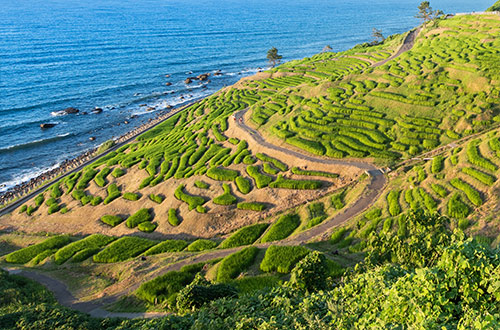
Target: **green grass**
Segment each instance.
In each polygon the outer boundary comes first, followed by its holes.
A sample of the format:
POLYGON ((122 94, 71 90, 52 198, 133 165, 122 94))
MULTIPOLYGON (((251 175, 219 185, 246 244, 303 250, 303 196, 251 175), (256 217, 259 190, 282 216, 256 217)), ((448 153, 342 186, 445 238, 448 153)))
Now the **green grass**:
POLYGON ((111 173, 112 176, 116 178, 123 176, 125 173, 126 172, 122 169, 117 167, 117 168, 114 169, 111 173))
POLYGON ((267 249, 263 260, 260 265, 260 269, 265 272, 276 272, 285 274, 290 272, 297 262, 307 255, 310 251, 306 248, 302 246, 279 246, 271 245, 267 249))
POLYGON ((347 230, 346 228, 342 227, 333 232, 330 238, 330 240, 331 244, 336 244, 340 242, 344 237, 347 230))
POLYGON ((490 186, 492 186, 496 180, 496 178, 491 175, 484 173, 473 168, 463 167, 462 172, 474 178, 484 184, 490 186))
POLYGON ((277 159, 261 153, 257 153, 256 156, 258 159, 264 162, 268 162, 272 164, 278 169, 284 172, 288 170, 288 166, 284 163, 277 159))
POLYGON ((205 239, 198 239, 187 246, 186 250, 190 252, 196 252, 208 250, 213 249, 213 248, 217 247, 217 243, 213 241, 205 239))
POLYGON ((220 248, 224 249, 246 245, 253 244, 263 233, 267 228, 270 225, 265 223, 259 223, 261 224, 256 224, 240 228, 240 229, 226 239, 221 243, 220 248))
POLYGON ((102 222, 110 226, 114 227, 124 221, 121 217, 113 215, 103 215, 100 219, 102 222))
POLYGON ((224 192, 222 195, 218 196, 213 199, 213 203, 219 205, 231 205, 236 203, 237 202, 237 198, 232 195, 231 192, 230 186, 224 182, 223 186, 224 192))
POLYGON ((187 241, 181 240, 166 240, 149 249, 145 252, 144 253, 145 256, 152 255, 169 252, 179 252, 185 249, 188 245, 187 241))
POLYGON ((59 265, 62 264, 68 260, 75 254, 80 251, 85 249, 94 248, 92 249, 100 248, 112 242, 116 238, 100 234, 94 234, 87 237, 77 241, 71 243, 65 246, 60 249, 55 253, 54 258, 55 263, 59 265))
POLYGON ((168 211, 168 222, 174 227, 179 225, 180 224, 180 220, 177 215, 177 209, 174 208, 170 208, 168 211))
POLYGON ((243 210, 262 211, 266 209, 266 204, 257 202, 242 202, 237 204, 237 208, 243 210))
POLYGON ((133 228, 137 227, 140 223, 144 222, 148 222, 152 220, 152 215, 150 214, 150 210, 146 208, 142 208, 132 215, 127 218, 126 222, 126 226, 129 228, 133 228))
POLYGON ((154 231, 158 226, 156 223, 151 223, 153 222, 145 221, 147 222, 142 222, 138 224, 137 228, 141 231, 143 232, 150 233, 154 231))
POLYGON ((150 194, 149 197, 150 200, 158 204, 161 204, 163 202, 164 198, 162 196, 154 194, 150 194))
POLYGON ((209 184, 206 183, 202 181, 198 180, 194 182, 195 186, 201 189, 208 189, 210 187, 209 184))
POLYGON ((400 214, 401 212, 401 208, 399 202, 399 198, 400 192, 396 190, 391 190, 387 196, 388 208, 389 214, 392 216, 396 216, 400 214))
POLYGON ((250 165, 248 166, 247 166, 246 170, 249 176, 253 178, 255 180, 255 184, 258 189, 261 189, 268 186, 271 181, 272 181, 272 177, 261 173, 260 170, 259 166, 254 166, 250 165))
POLYGON ((274 188, 292 189, 303 190, 313 190, 321 188, 324 184, 320 181, 312 180, 302 180, 286 179, 280 174, 277 179, 273 182, 269 184, 269 187, 274 188))
POLYGON ((228 282, 232 279, 237 277, 250 266, 252 265, 259 251, 258 247, 248 247, 241 250, 223 258, 219 265, 217 269, 217 282, 228 282))
POLYGON ((470 210, 468 206, 462 201, 459 193, 454 193, 448 202, 447 208, 447 212, 450 217, 457 218, 463 218, 467 217, 470 213, 470 210))
POLYGON ((82 262, 86 260, 100 251, 100 248, 86 248, 75 253, 71 259, 70 262, 75 263, 82 262))
POLYGON ((132 201, 136 201, 140 198, 139 194, 129 192, 125 192, 127 193, 124 193, 122 197, 127 200, 132 201))
POLYGON ((334 173, 325 172, 321 171, 309 170, 303 170, 297 167, 292 167, 292 173, 297 175, 312 176, 318 176, 330 178, 338 178, 339 176, 338 174, 334 173))
POLYGON ((107 246, 107 247, 97 254, 93 256, 93 261, 99 263, 110 263, 122 261, 135 257, 152 247, 156 242, 147 239, 136 237, 125 236, 125 237, 120 238, 107 246))
POLYGON ((104 205, 106 205, 110 203, 114 200, 121 196, 121 193, 115 183, 111 184, 110 184, 107 189, 108 195, 103 201, 104 205))
POLYGON ((236 185, 239 191, 244 194, 247 194, 252 190, 251 181, 241 176, 237 176, 235 180, 236 185))
POLYGON ((177 199, 183 201, 188 204, 189 211, 195 209, 199 206, 203 205, 205 203, 205 199, 202 197, 198 196, 194 196, 187 194, 183 191, 185 186, 181 183, 176 189, 174 194, 177 199))
POLYGON ((239 174, 239 172, 234 170, 227 169, 225 168, 213 167, 209 169, 208 168, 206 175, 210 178, 214 180, 223 181, 233 181, 239 174))
POLYGON ((66 235, 60 235, 58 236, 52 237, 40 243, 26 247, 8 254, 5 258, 5 261, 9 263, 24 264, 28 262, 44 251, 49 250, 60 248, 70 243, 71 241, 70 237, 66 235))
POLYGON ((291 235, 300 224, 300 219, 299 215, 294 213, 283 215, 274 223, 273 223, 269 229, 264 235, 261 240, 262 243, 275 241, 283 239, 291 235))
POLYGON ((478 207, 482 205, 483 201, 479 192, 472 187, 472 186, 458 178, 453 178, 450 182, 451 185, 457 189, 458 189, 465 193, 465 194, 472 204, 473 204, 478 207))

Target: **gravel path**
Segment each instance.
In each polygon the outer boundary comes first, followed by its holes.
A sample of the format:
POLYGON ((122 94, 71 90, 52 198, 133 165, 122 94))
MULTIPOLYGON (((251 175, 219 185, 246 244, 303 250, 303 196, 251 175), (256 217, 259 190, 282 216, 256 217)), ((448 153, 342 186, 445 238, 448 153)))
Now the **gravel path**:
POLYGON ((411 31, 410 32, 406 37, 403 42, 403 43, 396 53, 386 59, 372 65, 372 67, 378 67, 399 56, 403 53, 411 49, 414 45, 415 40, 419 33, 421 29, 421 25, 419 27, 411 31))

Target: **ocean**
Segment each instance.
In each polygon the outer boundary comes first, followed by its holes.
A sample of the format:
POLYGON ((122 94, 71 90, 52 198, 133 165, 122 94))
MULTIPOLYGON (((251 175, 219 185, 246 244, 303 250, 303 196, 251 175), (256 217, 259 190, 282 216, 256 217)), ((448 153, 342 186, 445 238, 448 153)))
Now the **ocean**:
MULTIPOLYGON (((414 18, 420 1, 398 0, 277 0, 273 1, 253 0, 140 0, 136 1, 122 0, 2 0, 0 12, 0 171, 0 191, 26 180, 114 137, 119 136, 140 125, 168 106, 177 106, 208 95, 266 67, 266 51, 275 46, 285 61, 310 56, 321 51, 325 45, 331 45, 334 51, 345 50, 359 43, 371 41, 372 28, 381 29, 386 36, 407 31, 420 23, 414 18), (221 70, 222 75, 210 77, 210 83, 185 85, 186 77, 221 70), (81 113, 63 115, 61 110, 75 106, 81 113), (41 123, 57 124, 53 128, 41 130, 41 123), (99 115, 91 112, 96 106, 104 110, 99 115)), ((481 11, 490 6, 493 0, 431 0, 431 6, 447 13, 481 11)))

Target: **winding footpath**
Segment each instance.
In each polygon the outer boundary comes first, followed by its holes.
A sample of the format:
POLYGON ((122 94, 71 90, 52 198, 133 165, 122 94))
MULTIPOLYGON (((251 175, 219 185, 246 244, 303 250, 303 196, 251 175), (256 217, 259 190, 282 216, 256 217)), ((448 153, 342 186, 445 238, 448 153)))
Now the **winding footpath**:
MULTIPOLYGON (((387 182, 387 179, 383 172, 372 164, 365 162, 322 158, 269 143, 258 131, 245 124, 244 117, 249 108, 236 112, 235 117, 236 124, 251 136, 254 142, 272 150, 282 152, 297 158, 320 164, 342 165, 355 167, 366 171, 370 180, 359 198, 332 218, 312 228, 280 241, 272 243, 278 245, 302 245, 314 240, 325 239, 333 228, 360 214, 372 205, 382 193, 387 182)), ((121 297, 132 293, 144 282, 172 271, 180 270, 183 266, 196 263, 205 262, 227 256, 244 248, 245 246, 228 249, 211 251, 193 256, 153 271, 144 276, 139 283, 135 283, 122 291, 90 301, 81 302, 74 297, 63 282, 35 271, 11 268, 6 269, 10 274, 15 274, 35 280, 48 288, 54 295, 60 304, 95 317, 115 317, 130 318, 161 317, 169 313, 119 313, 105 311, 104 307, 115 302, 121 297)), ((387 59, 372 65, 372 67, 380 66, 411 49, 421 28, 419 27, 408 34, 397 52, 387 59)), ((8 206, 0 211, 0 216, 11 211, 50 185, 49 183, 8 206)), ((98 158, 94 159, 67 173, 63 177, 81 169, 98 158)), ((102 157, 120 146, 133 140, 135 136, 98 157, 102 157)), ((267 248, 271 243, 254 244, 260 248, 267 248)), ((149 130, 161 123, 160 121, 149 130)), ((176 113, 182 109, 171 113, 176 113)))

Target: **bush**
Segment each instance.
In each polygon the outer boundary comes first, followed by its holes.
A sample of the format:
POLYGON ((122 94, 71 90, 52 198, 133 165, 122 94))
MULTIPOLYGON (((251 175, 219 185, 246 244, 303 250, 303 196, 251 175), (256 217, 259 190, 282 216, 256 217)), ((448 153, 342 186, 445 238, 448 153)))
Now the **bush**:
POLYGON ((174 194, 177 199, 183 201, 188 204, 189 211, 197 208, 197 206, 201 206, 205 203, 205 199, 203 197, 197 196, 192 196, 187 194, 183 191, 185 186, 181 183, 176 189, 174 194))
POLYGON ((54 213, 59 211, 61 207, 61 206, 57 204, 53 204, 49 206, 48 210, 48 214, 50 215, 54 213))
POLYGON ((207 210, 204 206, 200 205, 199 205, 196 207, 196 211, 201 214, 203 214, 207 212, 207 210))
POLYGON ((239 175, 238 171, 222 168, 217 167, 213 167, 209 169, 208 168, 206 175, 210 178, 214 180, 223 181, 232 181, 239 175))
POLYGON ((76 185, 76 188, 80 190, 84 190, 87 186, 88 184, 95 176, 99 171, 97 170, 92 169, 88 169, 84 171, 80 179, 76 185))
POLYGON ((261 153, 257 153, 256 156, 258 159, 264 162, 268 162, 273 164, 279 170, 284 172, 288 170, 288 166, 282 162, 277 159, 266 155, 261 153))
POLYGON ((114 169, 111 173, 112 176, 116 178, 123 176, 125 173, 126 172, 122 169, 117 167, 117 168, 114 169))
POLYGON ((136 237, 125 236, 120 238, 109 245, 103 250, 97 254, 93 256, 93 261, 100 263, 109 263, 123 261, 136 256, 147 250, 157 243, 147 239, 136 237))
POLYGON ((108 204, 117 198, 121 196, 121 193, 115 183, 112 184, 107 187, 108 196, 104 199, 104 205, 106 205, 108 204))
POLYGON ((230 186, 225 183, 223 185, 224 192, 222 195, 218 196, 213 199, 213 203, 219 205, 231 205, 236 203, 238 199, 231 194, 230 186))
POLYGON ((297 175, 314 176, 320 176, 330 178, 335 178, 339 177, 339 175, 335 173, 330 173, 321 171, 309 170, 302 170, 297 167, 293 167, 292 169, 292 173, 297 175))
POLYGON ((224 249, 246 245, 253 244, 262 234, 267 228, 270 225, 266 223, 259 223, 261 224, 256 224, 248 226, 241 228, 222 242, 220 248, 224 249))
POLYGON ((103 201, 102 197, 98 196, 94 196, 90 202, 92 206, 96 206, 103 202, 103 201))
POLYGON ((179 252, 185 249, 188 245, 187 241, 181 240, 166 240, 149 249, 145 252, 144 253, 145 256, 152 255, 169 252, 179 252))
POLYGON ((189 272, 177 271, 171 271, 150 281, 143 283, 135 293, 139 298, 153 304, 161 304, 167 301, 169 297, 178 292, 187 285, 194 279, 194 274, 189 272))
POLYGON ((82 250, 91 248, 96 249, 100 248, 108 244, 114 240, 114 237, 110 237, 105 235, 99 234, 94 234, 77 241, 73 242, 58 250, 55 254, 54 259, 55 263, 59 265, 62 264, 71 258, 73 255, 82 250))
POLYGON ((260 265, 260 269, 265 272, 274 272, 274 271, 285 274, 290 272, 294 265, 304 257, 311 252, 308 249, 302 246, 279 246, 271 245, 267 249, 263 260, 260 265))
POLYGON ((100 248, 86 248, 74 254, 74 255, 71 260, 72 263, 76 263, 81 262, 86 260, 90 257, 94 255, 100 251, 100 248))
POLYGON ((239 177, 236 177, 235 182, 239 191, 244 194, 248 194, 251 190, 252 189, 251 184, 249 180, 241 176, 237 176, 239 177))
POLYGON ((76 200, 80 200, 86 196, 85 192, 82 190, 76 189, 72 191, 71 196, 76 200))
POLYGON ((35 204, 37 207, 41 206, 45 199, 44 195, 43 194, 43 193, 36 196, 34 200, 35 204))
POLYGON ((325 149, 324 147, 321 143, 314 141, 303 139, 295 136, 287 139, 286 138, 286 142, 292 145, 309 152, 321 156, 325 154, 325 149))
POLYGON ((479 192, 472 187, 472 186, 458 178, 453 178, 450 182, 451 185, 457 189, 458 189, 464 192, 472 204, 473 204, 478 207, 482 205, 483 202, 479 192))
POLYGON ((448 195, 448 191, 442 186, 438 184, 431 184, 431 187, 432 189, 438 196, 443 198, 447 196, 448 195))
POLYGON ((195 184, 195 186, 201 189, 207 189, 209 188, 209 184, 206 183, 202 181, 197 180, 194 184, 195 184))
POLYGON ((129 192, 127 192, 123 194, 123 198, 130 201, 136 201, 140 198, 138 194, 129 192))
POLYGON ((470 210, 468 206, 461 200, 459 193, 454 193, 448 202, 447 209, 448 207, 448 214, 450 217, 457 218, 464 218, 468 216, 470 212, 470 210))
POLYGON ((143 208, 138 211, 126 219, 126 226, 129 228, 134 228, 143 222, 150 221, 152 220, 152 217, 150 213, 150 209, 143 208))
POLYGON ((271 226, 265 235, 262 237, 261 241, 262 243, 275 241, 283 239, 291 235, 300 224, 300 218, 297 214, 292 213, 283 215, 273 224, 271 226))
POLYGON ((274 188, 294 189, 305 190, 312 190, 321 188, 323 184, 321 181, 309 180, 300 180, 286 179, 280 174, 277 179, 273 182, 269 184, 269 187, 274 188))
POLYGON ((152 232, 156 229, 158 225, 156 223, 152 223, 152 222, 147 221, 145 222, 139 223, 139 225, 137 227, 140 231, 148 233, 152 232))
POLYGON ((168 212, 168 222, 174 227, 179 225, 180 224, 180 220, 177 216, 177 209, 173 208, 170 208, 168 212))
POLYGON ((57 183, 53 185, 51 189, 51 194, 50 194, 52 198, 56 199, 62 196, 63 194, 62 190, 60 188, 59 183, 57 183))
POLYGON ((480 142, 480 140, 475 140, 470 142, 467 146, 466 153, 467 153, 468 161, 472 164, 480 167, 487 170, 494 172, 499 168, 489 160, 485 158, 483 158, 479 152, 478 145, 480 142))
POLYGON ((25 204, 21 206, 19 210, 19 214, 26 212, 28 207, 26 204, 25 204))
POLYGON ((326 256, 317 251, 313 251, 300 260, 291 271, 291 275, 289 283, 292 287, 307 290, 305 291, 312 292, 325 289, 327 286, 328 269, 326 256))
POLYGON ((100 218, 100 219, 102 222, 111 226, 114 227, 123 222, 123 219, 121 217, 112 215, 105 215, 100 218))
POLYGON ((496 180, 496 178, 490 175, 477 170, 473 168, 469 168, 465 167, 463 169, 462 167, 462 172, 476 179, 482 183, 489 186, 493 185, 496 180))
POLYGON ((150 184, 155 178, 154 176, 150 176, 142 180, 139 186, 139 189, 142 189, 150 185, 150 184))
POLYGON ((196 252, 203 251, 215 248, 217 245, 217 243, 213 241, 205 239, 199 239, 188 245, 189 246, 185 249, 190 252, 196 252))
POLYGON ((97 185, 101 187, 104 187, 106 184, 106 179, 107 175, 111 172, 111 169, 107 167, 106 167, 100 171, 95 177, 94 180, 97 185))
POLYGON ((338 210, 342 209, 345 205, 344 200, 345 194, 345 190, 342 191, 332 196, 331 201, 333 207, 338 210))
POLYGON ((26 247, 11 253, 6 256, 5 261, 9 263, 24 264, 28 262, 41 253, 47 250, 56 249, 61 247, 71 242, 69 236, 65 235, 60 235, 48 239, 40 243, 26 247))
POLYGON ((242 202, 237 204, 237 208, 243 210, 262 211, 266 208, 266 204, 257 202, 242 202))
POLYGON ((237 277, 242 272, 248 268, 254 261, 259 251, 258 247, 248 247, 237 252, 227 256, 221 261, 217 269, 217 282, 227 282, 237 277))
POLYGON ((334 232, 333 232, 330 238, 330 243, 333 244, 339 243, 343 238, 347 230, 347 229, 343 227, 338 229, 334 232))
POLYGON ((440 155, 433 158, 431 166, 431 172, 434 174, 438 173, 442 171, 444 167, 444 157, 440 155))
POLYGON ((163 202, 164 198, 158 195, 152 194, 149 195, 150 200, 158 204, 161 204, 163 202))
POLYGON ((279 173, 279 170, 275 168, 269 163, 265 162, 264 164, 263 162, 263 171, 268 174, 273 175, 277 175, 275 174, 279 173))
POLYGON ((393 190, 392 192, 391 190, 387 196, 389 214, 392 216, 396 216, 400 214, 401 212, 401 208, 399 204, 399 197, 400 193, 399 191, 395 191, 393 190))
POLYGON ((469 226, 469 220, 465 218, 462 218, 458 220, 458 227, 462 230, 464 230, 468 228, 469 226))

